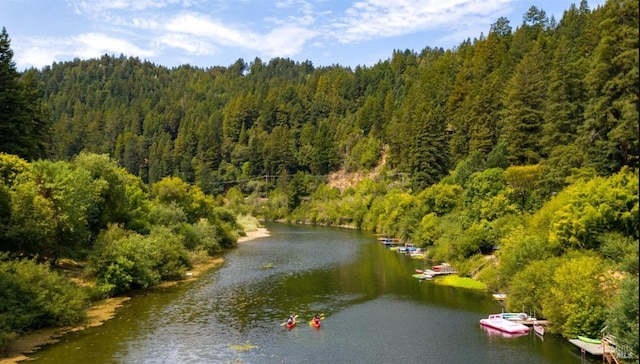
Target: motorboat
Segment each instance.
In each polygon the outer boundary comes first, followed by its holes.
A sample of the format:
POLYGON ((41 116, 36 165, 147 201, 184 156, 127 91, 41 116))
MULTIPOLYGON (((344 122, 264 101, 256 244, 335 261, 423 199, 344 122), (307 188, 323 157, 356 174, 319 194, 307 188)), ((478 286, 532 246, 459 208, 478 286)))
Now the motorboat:
POLYGON ((503 318, 503 314, 493 314, 488 316, 488 318, 479 320, 481 325, 489 327, 511 334, 526 333, 530 330, 528 326, 503 318))

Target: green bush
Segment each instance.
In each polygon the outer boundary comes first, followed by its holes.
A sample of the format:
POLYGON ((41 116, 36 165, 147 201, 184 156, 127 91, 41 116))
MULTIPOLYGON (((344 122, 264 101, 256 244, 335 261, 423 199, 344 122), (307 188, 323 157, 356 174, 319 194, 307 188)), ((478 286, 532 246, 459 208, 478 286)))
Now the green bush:
POLYGON ((0 255, 0 352, 17 335, 39 328, 71 325, 79 323, 87 318, 84 309, 88 303, 88 297, 82 288, 59 273, 51 271, 47 265, 37 263, 31 260, 8 260, 5 255, 0 255))
POLYGON ((178 235, 174 234, 166 227, 157 227, 152 230, 150 235, 145 236, 127 231, 117 226, 111 226, 99 236, 95 243, 96 249, 89 261, 89 272, 95 276, 99 287, 107 296, 117 295, 136 288, 144 288, 158 284, 161 280, 181 278, 186 269, 190 267, 189 256, 178 235))

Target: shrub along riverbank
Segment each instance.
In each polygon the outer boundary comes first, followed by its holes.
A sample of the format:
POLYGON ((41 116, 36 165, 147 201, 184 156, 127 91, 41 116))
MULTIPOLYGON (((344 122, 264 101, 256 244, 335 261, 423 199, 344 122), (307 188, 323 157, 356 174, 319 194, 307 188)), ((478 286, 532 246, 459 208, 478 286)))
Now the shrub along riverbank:
MULTIPOLYGON (((45 345, 57 342, 67 333, 100 325, 115 316, 118 308, 131 297, 126 295, 102 300, 90 303, 86 306, 76 304, 68 307, 75 310, 75 314, 81 316, 81 320, 67 320, 66 325, 52 325, 48 328, 34 330, 22 335, 12 335, 5 347, 4 353, 5 358, 0 360, 0 364, 12 364, 29 359, 25 354, 32 353, 45 345)), ((49 281, 59 281, 64 287, 72 287, 72 291, 79 288, 76 284, 70 284, 69 280, 79 282, 77 269, 64 269, 65 273, 51 272, 46 265, 33 268, 34 261, 22 262, 12 261, 12 265, 24 265, 29 267, 18 268, 16 271, 28 270, 26 271, 36 270, 49 281)), ((193 269, 189 270, 184 279, 173 281, 168 281, 156 286, 160 288, 165 286, 194 280, 201 274, 220 265, 225 261, 222 257, 212 257, 193 265, 193 269)), ((268 236, 269 232, 263 228, 256 221, 252 222, 247 221, 247 229, 246 234, 238 239, 238 243, 244 242, 268 236)), ((31 293, 36 293, 45 284, 38 284, 37 287, 32 287, 31 293)), ((0 272, 6 271, 3 261, 0 265, 0 272)), ((40 292, 39 296, 47 296, 40 292)), ((18 273, 20 277, 24 273, 18 273)))

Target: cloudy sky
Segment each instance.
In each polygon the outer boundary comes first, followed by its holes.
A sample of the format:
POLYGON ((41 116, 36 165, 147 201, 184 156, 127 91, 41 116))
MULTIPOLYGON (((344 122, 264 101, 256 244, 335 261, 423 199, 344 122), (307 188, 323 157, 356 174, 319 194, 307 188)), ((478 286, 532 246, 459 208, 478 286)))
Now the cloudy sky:
MULTIPOLYGON (((581 1, 563 0, 278 0, 273 1, 261 0, 0 0, 0 28, 5 27, 9 35, 18 71, 33 67, 39 68, 57 62, 79 59, 99 58, 102 54, 133 56, 169 67, 187 64, 200 67, 229 66, 241 57, 248 63, 258 57, 265 62, 277 56, 300 62, 308 60, 315 66, 341 65, 345 66, 370 65, 390 57, 394 49, 420 51, 426 47, 453 48, 466 38, 477 38, 482 32, 486 35, 491 24, 501 17, 506 17, 514 30, 522 23, 523 14, 533 5, 559 20, 568 6, 581 1)), ((592 10, 604 4, 605 0, 589 0, 589 5, 592 10)))

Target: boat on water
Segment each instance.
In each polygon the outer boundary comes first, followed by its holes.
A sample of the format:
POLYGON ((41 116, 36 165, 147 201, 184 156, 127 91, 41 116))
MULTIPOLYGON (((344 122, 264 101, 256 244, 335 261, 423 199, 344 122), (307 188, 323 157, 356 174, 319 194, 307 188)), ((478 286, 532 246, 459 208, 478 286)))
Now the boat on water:
POLYGON ((525 325, 503 318, 503 314, 493 314, 488 316, 488 318, 479 320, 481 325, 485 326, 505 332, 510 334, 527 333, 530 328, 525 325))
POLYGON ((505 293, 496 293, 492 294, 493 298, 500 301, 505 300, 506 300, 507 296, 505 293))
POLYGON ((406 243, 404 246, 398 247, 397 252, 402 253, 408 253, 416 251, 419 248, 415 247, 415 245, 410 243, 406 243))
POLYGON ((430 274, 426 272, 422 272, 424 273, 416 273, 411 276, 414 278, 416 278, 420 280, 428 280, 433 279, 433 275, 430 274))
POLYGON ((541 336, 544 336, 545 330, 544 326, 542 325, 536 321, 533 324, 533 326, 534 332, 541 336))
POLYGON ((504 319, 512 321, 524 321, 531 320, 534 318, 530 318, 526 313, 520 312, 519 313, 513 312, 504 312, 500 314, 504 319))
POLYGON ((480 325, 481 329, 487 333, 489 337, 500 337, 509 339, 510 338, 514 338, 519 337, 526 336, 529 334, 527 333, 510 333, 496 329, 492 328, 492 327, 480 325))

